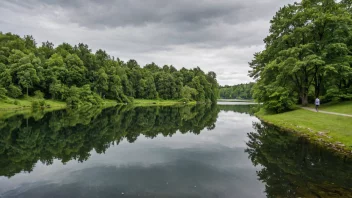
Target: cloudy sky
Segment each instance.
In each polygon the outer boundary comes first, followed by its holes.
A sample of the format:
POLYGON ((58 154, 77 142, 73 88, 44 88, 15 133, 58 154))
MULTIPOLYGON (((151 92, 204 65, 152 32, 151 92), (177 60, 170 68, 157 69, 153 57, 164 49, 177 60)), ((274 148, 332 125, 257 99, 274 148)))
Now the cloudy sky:
POLYGON ((136 59, 141 66, 153 62, 161 66, 166 64, 173 65, 177 68, 190 68, 198 66, 205 71, 215 71, 218 76, 218 80, 221 85, 229 85, 243 83, 252 81, 247 75, 249 68, 248 64, 254 53, 263 49, 263 40, 268 33, 270 20, 278 9, 286 4, 295 2, 292 0, 145 0, 0 0, 0 32, 10 32, 21 35, 33 35, 38 43, 49 40, 56 45, 65 42, 72 44, 84 43, 94 50, 104 49, 111 55, 126 61, 130 59, 136 59))

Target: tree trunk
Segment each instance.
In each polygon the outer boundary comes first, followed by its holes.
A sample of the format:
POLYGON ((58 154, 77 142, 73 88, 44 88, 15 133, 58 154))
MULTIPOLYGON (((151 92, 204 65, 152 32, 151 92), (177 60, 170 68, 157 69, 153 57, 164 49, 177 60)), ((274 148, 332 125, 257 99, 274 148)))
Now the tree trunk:
POLYGON ((302 105, 305 106, 309 105, 308 104, 308 95, 306 94, 302 96, 301 97, 302 105))
POLYGON ((302 88, 300 96, 301 100, 302 106, 307 106, 308 104, 308 89, 304 88, 302 88))
POLYGON ((29 96, 28 93, 28 86, 26 87, 27 93, 27 98, 29 96))
POLYGON ((315 93, 315 97, 319 97, 320 95, 322 80, 322 76, 316 75, 314 81, 315 81, 314 84, 315 93))
POLYGON ((314 86, 315 90, 315 97, 319 97, 320 93, 320 86, 314 86))

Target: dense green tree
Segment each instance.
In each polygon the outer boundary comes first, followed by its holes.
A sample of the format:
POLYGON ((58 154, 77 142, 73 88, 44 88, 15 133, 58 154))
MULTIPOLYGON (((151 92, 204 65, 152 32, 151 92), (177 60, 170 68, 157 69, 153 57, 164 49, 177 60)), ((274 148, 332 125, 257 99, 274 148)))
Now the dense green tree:
POLYGON ((220 98, 225 99, 252 99, 252 89, 254 85, 254 83, 249 83, 247 84, 242 84, 231 86, 226 86, 220 87, 219 91, 220 95, 220 98))
POLYGON ((2 98, 6 97, 7 91, 5 88, 0 86, 0 98, 2 98))
POLYGON ((17 98, 23 95, 22 90, 21 88, 12 84, 10 85, 9 85, 7 89, 8 91, 8 96, 12 97, 13 98, 17 98))
POLYGON ((71 105, 88 104, 86 103, 96 104, 102 98, 112 99, 122 103, 130 103, 134 98, 147 99, 181 99, 183 95, 182 91, 185 85, 195 89, 192 96, 187 98, 203 102, 215 102, 218 94, 218 84, 216 78, 216 74, 213 72, 206 74, 198 67, 190 70, 183 68, 179 71, 173 66, 166 65, 161 68, 154 63, 148 64, 142 68, 135 60, 131 60, 126 63, 117 58, 109 56, 105 51, 100 49, 93 53, 91 49, 83 43, 73 46, 67 43, 60 44, 56 47, 50 42, 45 42, 39 47, 36 46, 36 42, 32 36, 19 37, 10 33, 4 34, 0 32, 0 85, 7 90, 7 96, 17 98, 24 94, 18 92, 23 90, 28 95, 33 95, 35 91, 41 91, 45 98, 50 98, 62 100, 71 105), (88 92, 92 97, 87 96, 88 92))
POLYGON ((181 93, 182 98, 183 98, 189 101, 192 100, 196 99, 195 98, 198 94, 197 90, 186 85, 186 86, 183 87, 181 93))
POLYGON ((7 68, 5 64, 1 63, 0 64, 0 85, 6 88, 13 83, 12 82, 11 70, 7 68))
POLYGON ((54 81, 54 82, 50 84, 49 91, 49 92, 52 97, 52 99, 57 99, 58 96, 62 96, 63 92, 64 92, 64 88, 60 81, 56 81, 58 80, 54 81))
POLYGON ((251 69, 250 76, 257 80, 254 90, 254 97, 261 102, 264 102, 265 108, 280 112, 293 108, 299 98, 302 105, 307 105, 309 100, 322 95, 324 100, 331 100, 332 97, 338 97, 344 99, 352 98, 351 93, 351 51, 352 19, 349 11, 350 5, 349 1, 339 2, 332 0, 303 0, 302 2, 288 5, 280 9, 271 21, 270 35, 264 40, 266 45, 265 50, 259 53, 255 54, 254 60, 250 63, 251 69))

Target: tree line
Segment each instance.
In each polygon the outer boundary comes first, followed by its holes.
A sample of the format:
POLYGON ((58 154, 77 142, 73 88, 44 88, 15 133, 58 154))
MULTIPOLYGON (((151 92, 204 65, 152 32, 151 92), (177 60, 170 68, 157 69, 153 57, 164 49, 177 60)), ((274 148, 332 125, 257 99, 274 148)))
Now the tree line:
POLYGON ((225 85, 227 86, 220 86, 219 90, 220 98, 223 99, 252 99, 252 90, 254 83, 250 83, 246 84, 242 84, 231 86, 225 85))
POLYGON ((178 71, 173 65, 160 67, 154 63, 148 64, 142 67, 134 60, 130 60, 126 62, 109 55, 104 51, 100 49, 93 53, 91 49, 85 44, 81 43, 77 45, 73 46, 67 43, 60 44, 56 48, 52 42, 43 42, 41 46, 37 46, 36 42, 32 36, 24 36, 23 38, 14 34, 0 32, 0 97, 6 97, 17 98, 27 95, 43 94, 45 98, 48 98, 65 101, 70 105, 79 105, 83 103, 96 104, 100 104, 103 98, 112 99, 122 103, 127 103, 132 102, 134 98, 143 99, 181 99, 185 101, 193 100, 203 102, 209 102, 216 101, 218 94, 218 85, 215 72, 210 72, 206 73, 198 67, 191 69, 182 68, 178 71))
POLYGON ((304 105, 314 101, 315 97, 320 97, 323 102, 328 102, 334 100, 352 100, 352 0, 346 0, 339 1, 331 0, 303 0, 299 3, 296 3, 285 6, 278 11, 271 21, 270 34, 265 39, 265 49, 261 52, 254 54, 254 60, 249 64, 252 69, 248 74, 258 81, 254 87, 254 98, 264 103, 265 108, 277 112, 281 112, 293 109, 296 104, 300 103, 304 105))

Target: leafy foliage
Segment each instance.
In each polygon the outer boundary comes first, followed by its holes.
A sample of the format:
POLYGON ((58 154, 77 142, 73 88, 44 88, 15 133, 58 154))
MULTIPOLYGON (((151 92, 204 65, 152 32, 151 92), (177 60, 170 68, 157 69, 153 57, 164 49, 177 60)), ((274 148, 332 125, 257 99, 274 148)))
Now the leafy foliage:
POLYGON ((220 93, 220 98, 225 99, 252 99, 252 89, 255 83, 250 83, 246 84, 242 84, 231 86, 224 86, 220 87, 219 91, 220 93))
POLYGON ((192 69, 187 69, 183 68, 178 71, 175 67, 166 65, 161 68, 154 63, 141 67, 135 60, 131 60, 126 63, 120 60, 110 56, 104 50, 99 50, 94 53, 87 45, 81 43, 74 46, 64 43, 55 48, 53 44, 49 42, 42 43, 41 47, 37 47, 35 41, 32 36, 26 36, 22 38, 17 35, 9 33, 4 34, 0 32, 0 86, 8 91, 4 94, 10 97, 17 98, 24 94, 29 95, 35 95, 36 90, 43 93, 45 98, 50 98, 58 100, 64 100, 70 105, 95 104, 93 105, 101 104, 103 98, 116 100, 121 103, 129 103, 133 101, 133 98, 144 99, 180 99, 184 97, 182 91, 185 86, 197 90, 187 95, 187 99, 205 102, 215 102, 218 91, 218 85, 215 72, 204 73, 199 67, 192 69))
POLYGON ((265 38, 265 50, 254 55, 254 60, 250 63, 251 69, 249 75, 258 81, 254 88, 254 97, 260 102, 266 103, 266 107, 274 111, 279 112, 286 111, 294 108, 300 99, 302 105, 307 105, 309 101, 313 101, 317 97, 321 97, 322 101, 330 101, 334 99, 351 99, 352 91, 352 28, 351 1, 321 0, 303 0, 302 2, 288 5, 280 9, 271 21, 270 35, 265 38))

